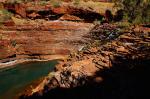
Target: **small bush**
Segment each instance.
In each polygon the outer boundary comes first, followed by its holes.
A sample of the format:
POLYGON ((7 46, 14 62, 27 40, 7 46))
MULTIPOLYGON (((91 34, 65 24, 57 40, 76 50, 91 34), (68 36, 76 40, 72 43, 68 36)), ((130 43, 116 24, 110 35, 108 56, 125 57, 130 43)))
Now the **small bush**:
POLYGON ((10 19, 12 15, 13 14, 4 9, 1 9, 0 12, 0 23, 2 23, 10 19))
POLYGON ((80 1, 81 0, 74 0, 74 5, 79 5, 80 1))
POLYGON ((56 7, 60 7, 60 2, 59 1, 55 1, 54 3, 53 1, 53 7, 58 8, 56 7))
POLYGON ((119 21, 123 20, 124 14, 123 10, 119 10, 115 13, 114 20, 115 21, 119 21))
POLYGON ((50 0, 49 4, 50 2, 52 4, 54 8, 60 7, 62 2, 63 1, 57 0, 50 0))
POLYGON ((7 3, 12 4, 18 3, 22 3, 26 1, 22 0, 7 0, 6 4, 7 3))
POLYGON ((40 5, 44 6, 47 5, 47 1, 40 1, 40 3, 39 1, 40 5))
POLYGON ((131 26, 132 25, 128 22, 116 22, 116 25, 120 28, 127 28, 131 26))

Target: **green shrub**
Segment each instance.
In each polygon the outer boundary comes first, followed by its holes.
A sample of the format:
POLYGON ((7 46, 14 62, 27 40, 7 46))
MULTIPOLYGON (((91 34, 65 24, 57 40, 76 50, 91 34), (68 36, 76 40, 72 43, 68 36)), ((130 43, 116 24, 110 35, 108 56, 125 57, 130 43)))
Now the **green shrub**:
POLYGON ((7 3, 11 4, 18 3, 22 3, 26 1, 24 0, 7 0, 6 4, 7 3))
POLYGON ((131 24, 128 22, 116 22, 115 24, 120 28, 126 28, 130 27, 131 24))
POLYGON ((1 9, 0 12, 0 23, 4 23, 2 22, 6 21, 11 18, 12 15, 13 14, 4 9, 1 9))
POLYGON ((113 0, 115 3, 116 8, 122 9, 124 12, 124 19, 128 20, 130 23, 139 24, 146 23, 150 23, 150 17, 149 19, 150 15, 150 0, 113 0))
POLYGON ((74 5, 79 5, 80 1, 81 0, 74 0, 74 5))
POLYGON ((47 1, 40 1, 40 3, 39 1, 40 5, 44 6, 47 5, 47 1))
POLYGON ((54 6, 55 8, 60 7, 60 2, 59 1, 55 1, 51 4, 53 4, 53 8, 54 6))

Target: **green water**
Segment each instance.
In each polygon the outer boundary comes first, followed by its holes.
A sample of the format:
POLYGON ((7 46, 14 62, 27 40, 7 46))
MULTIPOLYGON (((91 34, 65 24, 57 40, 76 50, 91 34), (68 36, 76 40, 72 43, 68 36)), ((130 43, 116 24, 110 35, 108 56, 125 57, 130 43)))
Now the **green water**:
POLYGON ((57 61, 48 61, 46 62, 33 62, 21 64, 19 64, 12 68, 6 70, 0 71, 0 99, 13 99, 14 96, 22 90, 23 90, 24 87, 34 81, 48 74, 48 72, 52 71, 54 68, 54 67, 57 63, 57 61))

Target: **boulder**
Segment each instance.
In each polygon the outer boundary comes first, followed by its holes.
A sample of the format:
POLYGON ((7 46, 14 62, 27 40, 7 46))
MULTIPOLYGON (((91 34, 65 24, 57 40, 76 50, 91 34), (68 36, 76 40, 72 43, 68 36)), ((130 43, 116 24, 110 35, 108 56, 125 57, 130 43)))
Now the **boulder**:
POLYGON ((68 21, 83 21, 83 20, 76 16, 71 15, 67 14, 64 15, 58 19, 63 21, 65 20, 68 21))

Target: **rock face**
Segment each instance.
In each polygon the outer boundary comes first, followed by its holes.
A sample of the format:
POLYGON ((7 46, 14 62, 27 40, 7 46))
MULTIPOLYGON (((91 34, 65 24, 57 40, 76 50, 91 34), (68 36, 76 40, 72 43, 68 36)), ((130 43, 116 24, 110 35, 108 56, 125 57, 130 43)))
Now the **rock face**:
POLYGON ((17 4, 19 5, 15 5, 15 9, 16 13, 23 17, 24 19, 26 16, 25 4, 17 4))
MULTIPOLYGON (((91 31, 92 35, 96 32, 100 35, 109 39, 98 38, 101 42, 101 44, 100 44, 95 47, 87 47, 80 51, 69 56, 68 59, 61 62, 56 66, 56 71, 51 73, 46 77, 44 81, 35 88, 30 91, 32 92, 22 97, 21 99, 30 99, 37 98, 41 99, 44 98, 48 99, 50 97, 60 97, 62 96, 66 98, 71 97, 74 99, 79 98, 79 99, 83 99, 82 95, 83 96, 89 98, 88 96, 93 97, 97 97, 93 99, 98 99, 103 96, 102 93, 106 90, 110 91, 111 90, 106 89, 111 83, 112 87, 110 96, 111 95, 114 97, 112 94, 112 91, 117 91, 114 93, 118 94, 115 97, 119 97, 117 96, 120 95, 120 90, 119 91, 114 89, 114 83, 118 83, 115 85, 121 84, 123 85, 119 85, 119 89, 122 88, 121 90, 125 92, 125 96, 130 96, 130 94, 126 94, 126 92, 130 91, 130 88, 126 89, 124 86, 125 85, 129 87, 129 84, 133 89, 136 93, 137 88, 133 87, 135 83, 132 85, 133 81, 139 84, 138 89, 140 85, 139 80, 140 79, 136 80, 132 76, 127 74, 132 72, 135 77, 140 74, 141 76, 141 68, 150 70, 149 66, 150 62, 149 63, 150 57, 150 49, 149 44, 150 42, 149 37, 150 29, 146 28, 142 28, 146 31, 144 32, 139 28, 130 29, 127 31, 119 32, 115 26, 107 25, 103 24, 105 25, 100 26, 98 25, 91 31), (117 36, 113 36, 113 32, 112 29, 116 30, 117 36), (78 91, 82 90, 85 88, 84 92, 79 93, 78 91), (105 85, 105 83, 101 84, 104 80, 107 86, 103 89, 105 85), (105 33, 106 29, 108 31, 107 36, 105 33), (118 78, 114 81, 112 81, 116 78, 114 77, 118 78), (93 89, 90 89, 91 85, 93 89), (61 92, 65 92, 62 95, 61 92), (128 85, 124 84, 127 83, 128 81, 128 85), (101 29, 105 31, 102 32, 101 29), (91 94, 86 94, 89 92, 91 94), (61 96, 57 95, 59 93, 61 96), (56 91, 55 95, 54 91, 56 91), (122 77, 123 79, 119 78, 122 77), (126 78, 127 75, 127 80, 126 78), (132 80, 131 82, 129 81, 132 80)), ((139 95, 136 94, 131 92, 135 97, 139 95)), ((146 76, 148 75, 142 71, 142 73, 146 76)), ((106 99, 107 96, 104 96, 103 99, 106 99)), ((144 93, 140 92, 144 95, 146 94, 144 93)), ((145 88, 148 86, 144 86, 145 88)), ((106 91, 106 95, 108 94, 106 91)))
POLYGON ((8 10, 9 11, 14 12, 12 13, 18 14, 22 17, 25 18, 26 16, 26 5, 24 4, 4 4, 4 8, 8 10))
POLYGON ((0 29, 0 59, 5 59, 9 61, 9 58, 30 58, 47 59, 51 58, 52 55, 67 55, 69 54, 71 50, 78 50, 79 47, 89 39, 83 36, 89 35, 88 34, 90 30, 93 26, 92 24, 83 23, 67 22, 55 21, 51 21, 53 22, 45 22, 42 24, 32 25, 28 25, 14 26, 4 27, 0 29))
POLYGON ((37 3, 33 4, 30 2, 26 2, 28 3, 15 3, 13 4, 3 3, 3 8, 13 13, 15 15, 10 17, 12 18, 2 23, 6 27, 1 27, 0 32, 0 62, 5 62, 9 61, 13 59, 28 58, 49 59, 51 59, 53 54, 55 58, 56 56, 54 55, 65 55, 69 54, 71 50, 75 50, 79 49, 82 45, 82 44, 87 42, 87 38, 85 37, 93 26, 91 22, 92 22, 96 19, 100 19, 104 16, 90 9, 78 7, 71 5, 68 3, 64 3, 59 6, 55 7, 53 4, 49 3, 43 5, 37 3), (35 22, 38 20, 46 20, 43 22, 35 22), (74 22, 66 22, 68 21, 76 21, 74 22), (89 22, 87 23, 81 23, 83 22, 89 22))
POLYGON ((57 7, 55 7, 51 4, 43 5, 38 5, 36 4, 34 5, 30 3, 26 3, 28 4, 4 4, 4 8, 10 11, 15 14, 17 14, 24 18, 37 19, 42 19, 57 20, 62 16, 66 14, 75 16, 73 18, 73 19, 77 19, 79 20, 80 18, 83 19, 83 20, 88 22, 92 22, 96 19, 102 19, 104 16, 99 13, 89 9, 79 8, 81 7, 70 6, 69 2, 68 4, 64 4, 63 6, 63 4, 57 7), (78 16, 79 18, 77 18, 78 16))

